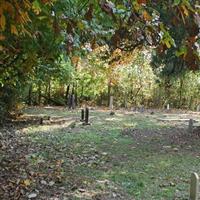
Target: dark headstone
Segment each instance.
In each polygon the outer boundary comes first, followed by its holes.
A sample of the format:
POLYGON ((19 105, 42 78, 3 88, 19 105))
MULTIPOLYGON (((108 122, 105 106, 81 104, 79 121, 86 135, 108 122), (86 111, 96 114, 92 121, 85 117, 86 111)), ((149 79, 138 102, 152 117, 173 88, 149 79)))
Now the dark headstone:
POLYGON ((72 105, 72 109, 75 109, 76 106, 75 101, 75 95, 73 94, 71 98, 73 99, 71 99, 72 105))
POLYGON ((81 120, 79 121, 84 122, 85 113, 84 109, 81 109, 81 120))
POLYGON ((42 119, 41 117, 39 122, 41 126, 43 123, 43 118, 42 119))
POLYGON ((89 108, 86 107, 85 112, 85 120, 83 124, 86 125, 90 125, 89 120, 89 108))
POLYGON ((115 115, 115 113, 116 112, 112 111, 110 113, 111 116, 115 115))
POLYGON ((190 119, 189 121, 188 128, 188 132, 191 133, 193 132, 193 119, 190 119))

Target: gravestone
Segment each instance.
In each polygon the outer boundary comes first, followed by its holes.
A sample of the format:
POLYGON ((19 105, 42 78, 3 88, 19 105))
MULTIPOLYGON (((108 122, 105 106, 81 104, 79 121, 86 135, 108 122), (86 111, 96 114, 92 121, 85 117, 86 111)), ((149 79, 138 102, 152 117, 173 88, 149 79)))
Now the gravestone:
POLYGON ((76 106, 75 101, 75 95, 73 94, 71 98, 72 98, 71 102, 72 100, 72 109, 74 110, 76 106))
POLYGON ((167 104, 167 110, 171 109, 170 108, 170 104, 167 104))
POLYGON ((81 109, 81 120, 79 121, 84 122, 84 115, 85 117, 84 109, 81 109))
POLYGON ((110 110, 113 110, 113 96, 110 96, 109 107, 110 110))
POLYGON ((144 105, 142 105, 139 110, 140 112, 144 112, 144 105))
POLYGON ((189 121, 188 128, 188 132, 191 133, 193 132, 193 119, 190 119, 189 121))
POLYGON ((75 102, 75 95, 73 94, 71 95, 69 95, 68 102, 68 108, 71 109, 75 109, 75 105, 76 107, 75 102))
POLYGON ((198 105, 197 108, 197 112, 200 112, 200 105, 198 105))
POLYGON ((85 120, 83 124, 84 125, 90 125, 89 120, 89 108, 86 107, 85 112, 85 120))
POLYGON ((191 177, 190 190, 190 200, 198 200, 199 194, 199 177, 197 173, 192 173, 191 177))
POLYGON ((42 119, 41 117, 39 122, 41 126, 43 123, 43 118, 42 119))

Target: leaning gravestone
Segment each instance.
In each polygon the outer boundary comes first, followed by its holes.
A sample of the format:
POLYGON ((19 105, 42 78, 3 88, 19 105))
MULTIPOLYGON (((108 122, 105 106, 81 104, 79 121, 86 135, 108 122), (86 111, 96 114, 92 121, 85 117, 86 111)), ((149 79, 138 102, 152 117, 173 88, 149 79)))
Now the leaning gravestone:
POLYGON ((193 119, 190 119, 189 121, 188 128, 188 132, 191 133, 193 132, 193 119))
POLYGON ((197 173, 192 173, 191 177, 190 190, 190 200, 198 200, 199 194, 199 177, 197 173))

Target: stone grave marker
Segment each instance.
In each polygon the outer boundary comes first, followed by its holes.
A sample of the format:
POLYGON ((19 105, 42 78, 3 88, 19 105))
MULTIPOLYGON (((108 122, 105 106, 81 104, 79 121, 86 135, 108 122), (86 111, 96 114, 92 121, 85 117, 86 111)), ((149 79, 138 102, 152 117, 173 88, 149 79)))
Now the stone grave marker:
POLYGON ((198 200, 199 194, 199 177, 197 173, 192 173, 191 177, 190 190, 190 200, 198 200))
POLYGON ((188 128, 188 132, 191 133, 193 132, 193 119, 190 119, 189 121, 188 128))
POLYGON ((167 104, 167 110, 171 109, 170 108, 170 104, 167 104))
POLYGON ((90 108, 86 107, 85 112, 85 119, 83 125, 90 125, 89 120, 89 109, 90 108))
POLYGON ((110 96, 109 107, 110 110, 113 110, 113 96, 110 96))
POLYGON ((79 121, 84 122, 85 113, 84 109, 81 109, 81 120, 79 121))
POLYGON ((197 107, 197 112, 200 112, 200 103, 197 107))

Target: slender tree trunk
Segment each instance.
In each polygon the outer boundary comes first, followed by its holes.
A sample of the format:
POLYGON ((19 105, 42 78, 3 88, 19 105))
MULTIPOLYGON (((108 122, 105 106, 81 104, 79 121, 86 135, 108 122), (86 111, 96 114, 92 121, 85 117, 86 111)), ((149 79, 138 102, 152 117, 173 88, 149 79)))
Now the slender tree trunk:
POLYGON ((51 80, 49 80, 48 85, 48 104, 50 104, 51 100, 51 80))
POLYGON ((112 87, 111 89, 111 82, 109 80, 108 87, 108 107, 110 105, 110 101, 111 91, 112 87))
POLYGON ((67 88, 65 94, 66 105, 68 105, 69 97, 70 84, 66 86, 68 87, 67 88))
POLYGON ((180 89, 179 94, 179 108, 181 108, 182 104, 182 94, 183 84, 183 80, 181 76, 180 81, 180 86, 179 91, 180 89))
POLYGON ((30 84, 28 95, 28 104, 29 106, 32 105, 32 84, 30 84))
POLYGON ((39 83, 38 86, 38 103, 39 107, 41 104, 41 100, 42 96, 41 91, 41 83, 39 83))

